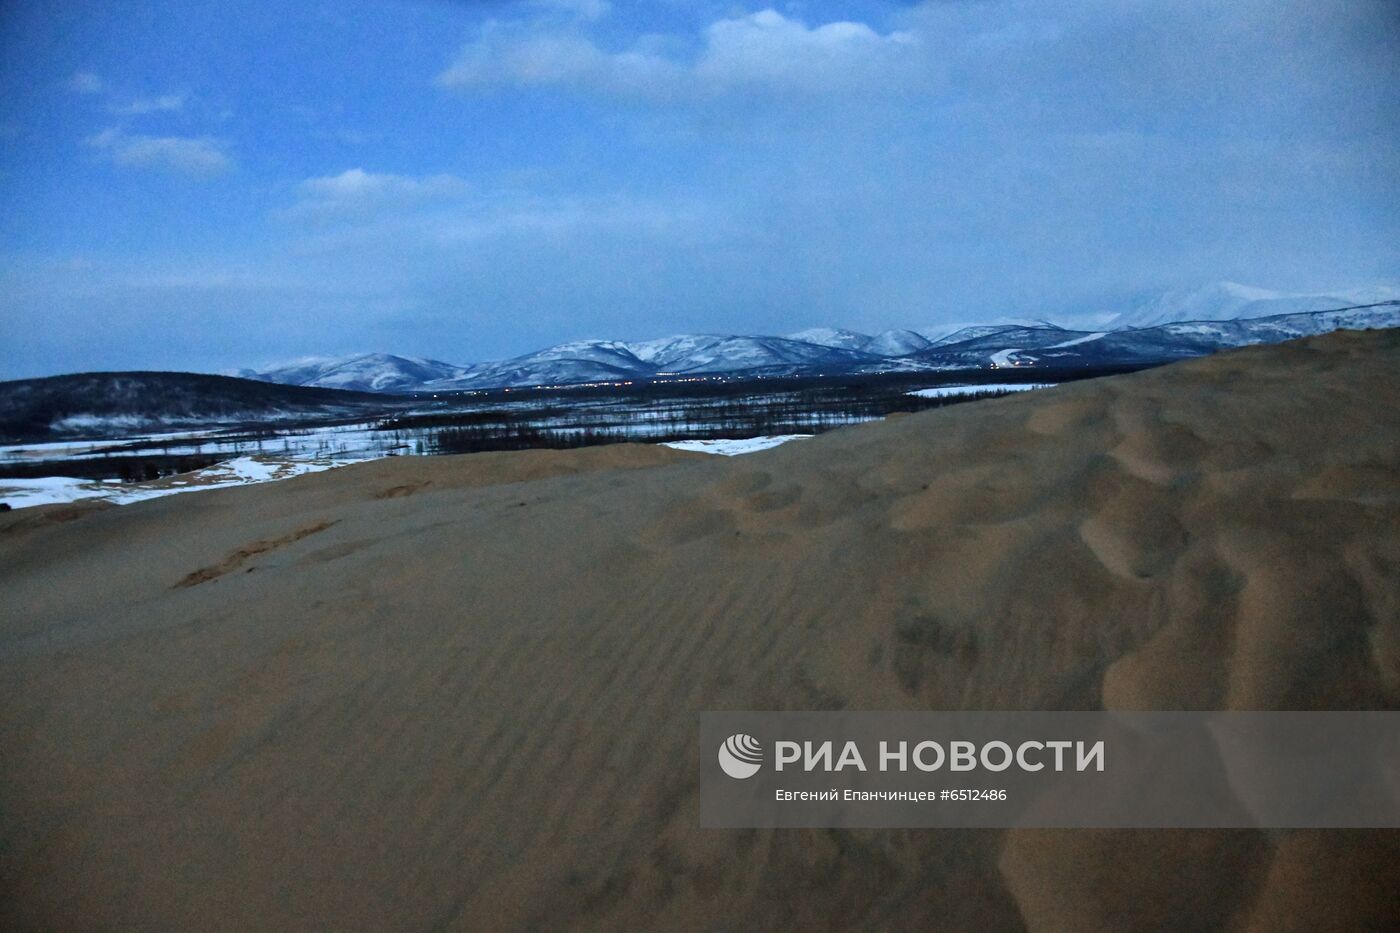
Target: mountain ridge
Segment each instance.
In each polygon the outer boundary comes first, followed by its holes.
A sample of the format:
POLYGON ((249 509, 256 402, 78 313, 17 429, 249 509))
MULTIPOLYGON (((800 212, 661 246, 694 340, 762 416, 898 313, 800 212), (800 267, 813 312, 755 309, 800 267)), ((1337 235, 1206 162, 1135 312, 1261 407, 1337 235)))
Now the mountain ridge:
MULTIPOLYGON (((920 332, 891 330, 873 336, 848 329, 818 328, 783 336, 727 334, 686 334, 641 341, 577 340, 503 360, 463 365, 389 354, 358 354, 341 358, 310 359, 264 371, 240 370, 242 377, 281 384, 392 393, 574 385, 617 381, 729 376, 792 376, 924 371, 1015 366, 1058 366, 1147 365, 1198 356, 1232 347, 1274 342, 1344 329, 1400 327, 1400 298, 1377 302, 1245 318, 1175 320, 1150 325, 1084 330, 1044 322, 971 325, 931 338, 920 332)), ((1243 306, 1274 301, 1250 296, 1243 306)))
POLYGON ((1106 329, 1138 328, 1193 321, 1254 319, 1296 313, 1307 313, 1380 302, 1400 298, 1400 288, 1382 285, 1315 293, 1289 293, 1228 281, 1221 281, 1190 289, 1170 290, 1139 301, 1129 310, 1108 317, 1104 325, 1106 329))

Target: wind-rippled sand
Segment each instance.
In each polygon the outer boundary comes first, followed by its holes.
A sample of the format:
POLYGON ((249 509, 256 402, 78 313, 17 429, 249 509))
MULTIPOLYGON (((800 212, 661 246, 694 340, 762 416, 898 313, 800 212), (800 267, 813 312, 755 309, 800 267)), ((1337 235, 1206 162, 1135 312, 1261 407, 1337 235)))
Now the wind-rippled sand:
POLYGON ((696 828, 697 712, 706 709, 1397 709, 1400 698, 1400 332, 1337 335, 893 419, 730 460, 643 446, 380 461, 274 484, 114 506, 58 506, 0 515, 0 927, 24 929, 618 929, 1381 930, 1400 916, 1400 831, 721 831, 696 828))

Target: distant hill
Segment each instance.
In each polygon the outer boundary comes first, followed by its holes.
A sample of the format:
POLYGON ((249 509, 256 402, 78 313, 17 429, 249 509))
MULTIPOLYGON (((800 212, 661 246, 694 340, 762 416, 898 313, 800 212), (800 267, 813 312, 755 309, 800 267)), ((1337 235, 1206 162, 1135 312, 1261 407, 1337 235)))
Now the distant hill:
POLYGON ((232 374, 238 377, 290 385, 311 386, 369 392, 409 391, 427 383, 460 378, 466 374, 466 368, 434 360, 375 353, 338 357, 319 357, 300 360, 263 372, 245 369, 232 374))
POLYGON ((188 373, 152 372, 106 372, 0 382, 0 438, 14 442, 67 436, 100 435, 119 429, 125 431, 175 430, 182 426, 269 420, 283 417, 359 415, 386 410, 392 399, 382 394, 359 393, 316 387, 289 386, 233 377, 188 373))

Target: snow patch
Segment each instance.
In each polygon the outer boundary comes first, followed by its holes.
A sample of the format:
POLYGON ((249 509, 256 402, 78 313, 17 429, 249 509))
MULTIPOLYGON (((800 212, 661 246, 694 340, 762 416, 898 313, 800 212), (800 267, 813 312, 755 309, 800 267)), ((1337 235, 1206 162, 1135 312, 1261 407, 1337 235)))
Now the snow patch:
POLYGON ((751 453, 772 448, 790 441, 805 439, 813 436, 804 434, 789 434, 737 439, 690 440, 671 442, 667 442, 661 445, 675 449, 726 456, 733 456, 751 453))
POLYGON ((1108 332, 1095 332, 1063 342, 1051 345, 1043 349, 1056 349, 1074 346, 1100 339, 1107 336, 1108 332))
POLYGON ((0 479, 0 500, 16 509, 40 505, 61 504, 90 499, 96 499, 122 505, 175 494, 282 480, 295 476, 319 472, 361 461, 348 459, 282 460, 268 458, 240 457, 201 470, 144 483, 125 483, 67 477, 47 477, 32 479, 0 479))
POLYGON ((996 384, 966 384, 942 386, 911 391, 905 394, 927 398, 941 398, 974 395, 992 392, 1018 392, 1053 387, 1053 383, 1029 383, 1015 384, 1000 383, 996 384))

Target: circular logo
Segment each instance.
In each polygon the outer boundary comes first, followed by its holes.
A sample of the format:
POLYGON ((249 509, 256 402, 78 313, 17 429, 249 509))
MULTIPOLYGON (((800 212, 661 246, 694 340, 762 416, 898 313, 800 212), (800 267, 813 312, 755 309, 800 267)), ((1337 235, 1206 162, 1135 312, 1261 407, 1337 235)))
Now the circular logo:
POLYGON ((763 752, 761 744, 749 734, 733 734, 719 747, 718 759, 722 769, 729 777, 742 780, 753 776, 761 767, 763 752))

